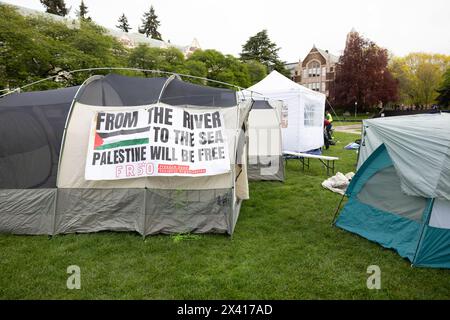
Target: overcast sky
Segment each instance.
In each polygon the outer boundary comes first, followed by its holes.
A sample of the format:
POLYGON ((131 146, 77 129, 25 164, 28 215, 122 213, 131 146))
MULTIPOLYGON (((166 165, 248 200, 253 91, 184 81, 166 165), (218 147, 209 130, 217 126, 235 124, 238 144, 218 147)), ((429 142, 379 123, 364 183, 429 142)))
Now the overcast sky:
MULTIPOLYGON (((306 55, 314 44, 339 56, 344 47, 346 34, 353 28, 379 45, 386 48, 396 55, 402 55, 418 51, 450 54, 450 0, 328 0, 314 1, 292 0, 116 0, 85 0, 90 16, 99 24, 113 29, 120 15, 124 12, 133 28, 132 32, 136 32, 143 13, 153 5, 161 23, 160 31, 164 39, 176 44, 188 45, 195 36, 203 49, 211 48, 238 56, 242 46, 249 37, 264 29, 268 30, 270 38, 281 48, 279 52, 281 58, 288 62, 294 62, 306 55)), ((43 11, 43 7, 38 0, 1 0, 1 1, 43 11)), ((66 0, 67 7, 73 7, 69 15, 74 16, 81 0, 66 0)))

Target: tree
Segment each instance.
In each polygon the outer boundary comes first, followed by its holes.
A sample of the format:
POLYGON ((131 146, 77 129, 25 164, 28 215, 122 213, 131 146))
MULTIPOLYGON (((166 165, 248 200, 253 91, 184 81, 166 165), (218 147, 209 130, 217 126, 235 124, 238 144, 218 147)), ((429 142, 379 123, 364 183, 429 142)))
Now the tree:
MULTIPOLYGON (((0 4, 0 88, 11 88, 18 87, 31 82, 55 75, 62 71, 105 66, 123 66, 127 52, 119 41, 107 34, 106 30, 90 22, 82 22, 79 29, 70 28, 63 22, 47 19, 37 15, 24 16, 18 13, 13 7, 0 4)), ((78 73, 61 82, 46 81, 29 88, 34 90, 81 84, 86 79, 87 73, 78 73)))
MULTIPOLYGON (((165 49, 150 47, 145 44, 140 44, 135 48, 131 51, 128 60, 128 66, 136 68, 154 70, 160 70, 162 63, 162 58, 163 56, 161 51, 165 49)), ((143 73, 147 76, 151 75, 151 73, 143 73)))
POLYGON ((284 66, 285 63, 279 59, 278 52, 280 49, 275 43, 270 40, 267 30, 264 29, 248 39, 246 43, 242 47, 242 52, 240 53, 240 57, 242 61, 249 61, 251 60, 259 62, 266 66, 268 70, 276 70, 285 75, 289 77, 289 72, 284 66))
POLYGON ((439 104, 446 107, 450 105, 450 68, 447 68, 447 70, 445 73, 443 78, 444 78, 443 82, 440 87, 437 91, 439 95, 437 96, 437 100, 439 104))
POLYGON ((89 8, 85 5, 83 0, 82 0, 80 4, 79 8, 76 13, 79 19, 89 21, 91 21, 91 18, 89 17, 87 17, 88 9, 89 8))
POLYGON ((397 91, 398 84, 387 68, 388 62, 388 54, 387 50, 379 47, 373 42, 362 37, 357 32, 353 31, 348 35, 346 46, 343 54, 340 58, 336 67, 337 69, 335 83, 335 87, 332 91, 333 96, 332 98, 336 104, 344 106, 352 106, 356 103, 363 110, 368 107, 372 107, 381 103, 394 102, 397 98, 397 91))
POLYGON ((182 67, 185 61, 183 53, 178 49, 174 47, 169 47, 169 48, 162 50, 161 51, 161 61, 160 70, 162 70, 172 72, 179 72, 179 71, 182 67))
MULTIPOLYGON (((245 88, 251 85, 249 71, 247 65, 238 59, 230 55, 224 55, 216 50, 207 49, 209 50, 197 50, 189 57, 187 61, 201 62, 206 68, 207 72, 206 77, 209 79, 225 82, 245 88)), ((219 87, 230 87, 225 85, 211 82, 209 85, 219 87)))
POLYGON ((247 66, 248 71, 251 85, 252 85, 258 82, 267 76, 267 69, 264 65, 257 61, 253 60, 250 60, 245 62, 247 66))
MULTIPOLYGON (((206 78, 207 76, 207 68, 203 62, 197 61, 185 61, 185 63, 176 71, 179 73, 197 77, 202 78, 206 78)), ((193 83, 205 85, 209 85, 202 79, 198 79, 186 77, 184 80, 193 83)))
MULTIPOLYGON (((225 55, 215 50, 195 51, 187 60, 181 51, 173 47, 167 49, 155 48, 142 44, 135 48, 127 50, 118 40, 108 34, 105 29, 92 22, 84 20, 80 22, 80 28, 70 28, 63 22, 36 15, 24 16, 18 13, 12 6, 0 5, 0 90, 6 88, 15 88, 31 82, 72 70, 94 67, 125 66, 165 71, 195 76, 200 78, 185 78, 186 81, 206 85, 230 88, 226 85, 212 82, 206 82, 202 77, 230 83, 244 88, 262 79, 266 74, 267 68, 259 62, 253 61, 242 62, 239 58, 229 55, 225 55)), ((28 89, 36 90, 60 87, 70 85, 80 85, 89 74, 83 72, 69 75, 65 78, 59 76, 57 81, 44 81, 28 89)), ((121 73, 134 75, 134 73, 124 71, 121 73)), ((148 76, 154 76, 154 73, 147 73, 148 76)))
POLYGON ((69 12, 69 11, 66 7, 65 1, 63 0, 40 0, 41 4, 45 6, 46 8, 46 12, 49 13, 61 16, 66 16, 69 12))
POLYGON ((289 70, 285 67, 285 62, 280 60, 273 65, 271 69, 278 71, 280 73, 285 76, 289 78, 291 78, 291 74, 289 70))
POLYGON ((231 55, 226 55, 223 64, 224 62, 223 70, 217 75, 216 80, 225 82, 239 86, 243 88, 247 88, 247 87, 251 86, 250 78, 247 65, 241 61, 237 58, 231 55))
POLYGON ((138 31, 143 34, 144 34, 148 37, 159 40, 163 40, 161 35, 158 31, 158 27, 160 26, 160 21, 157 19, 158 17, 155 13, 153 6, 151 6, 149 12, 144 13, 142 20, 143 25, 142 26, 138 31))
POLYGON ((129 24, 128 21, 128 20, 124 13, 123 13, 121 17, 120 17, 118 21, 119 23, 116 27, 127 33, 132 29, 129 24))
POLYGON ((242 51, 240 55, 242 61, 254 60, 259 62, 263 64, 267 67, 276 63, 279 59, 278 54, 279 48, 277 48, 277 45, 271 41, 268 35, 267 30, 262 30, 255 35, 249 38, 246 43, 242 47, 242 51))
POLYGON ((435 102, 438 94, 437 90, 439 85, 442 81, 444 72, 450 65, 450 56, 439 54, 417 53, 411 53, 404 57, 394 57, 390 63, 389 67, 394 77, 399 81, 400 101, 406 105, 429 106, 435 102))

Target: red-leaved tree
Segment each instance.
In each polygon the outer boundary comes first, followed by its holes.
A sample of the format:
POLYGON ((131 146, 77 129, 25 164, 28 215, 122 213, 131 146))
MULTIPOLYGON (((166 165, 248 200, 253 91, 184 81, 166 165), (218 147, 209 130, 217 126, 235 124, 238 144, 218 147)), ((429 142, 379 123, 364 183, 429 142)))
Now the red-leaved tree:
POLYGON ((336 77, 334 87, 331 91, 333 101, 336 105, 345 106, 353 106, 357 101, 358 109, 363 110, 377 105, 381 102, 384 104, 388 102, 392 102, 397 100, 398 90, 397 91, 398 83, 387 69, 388 63, 388 54, 387 50, 379 47, 373 42, 360 36, 357 32, 352 31, 348 36, 346 46, 343 54, 340 58, 336 68, 336 77))

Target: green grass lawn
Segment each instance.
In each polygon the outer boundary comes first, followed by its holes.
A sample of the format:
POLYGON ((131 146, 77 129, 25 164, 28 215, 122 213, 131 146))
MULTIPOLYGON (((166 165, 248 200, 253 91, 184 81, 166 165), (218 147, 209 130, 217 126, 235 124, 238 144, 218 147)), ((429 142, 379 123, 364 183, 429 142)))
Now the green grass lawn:
MULTIPOLYGON (((285 183, 271 182, 255 182, 250 185, 251 199, 244 202, 233 238, 224 235, 148 236, 144 242, 140 235, 132 233, 106 233, 57 236, 51 239, 44 236, 24 236, 0 235, 0 298, 9 299, 190 299, 450 299, 450 270, 411 268, 410 263, 395 253, 367 240, 331 226, 332 218, 340 196, 322 188, 321 183, 327 174, 318 161, 311 161, 311 170, 302 172, 298 161, 290 160, 287 167, 287 179, 285 183), (381 290, 370 290, 366 288, 367 267, 374 264, 381 267, 381 290), (68 265, 78 265, 81 269, 81 290, 66 289, 68 265)), ((325 153, 341 157, 336 168, 342 172, 354 171, 356 152, 344 150, 343 146, 356 139, 356 135, 335 133, 338 143, 325 153)))

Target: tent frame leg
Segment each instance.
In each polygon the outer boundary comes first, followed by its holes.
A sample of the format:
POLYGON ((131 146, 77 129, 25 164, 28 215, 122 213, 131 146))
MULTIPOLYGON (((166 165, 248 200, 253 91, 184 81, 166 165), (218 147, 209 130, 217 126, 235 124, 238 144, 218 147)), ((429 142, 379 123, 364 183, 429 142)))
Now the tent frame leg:
POLYGON ((345 196, 345 193, 341 198, 339 203, 335 211, 331 225, 334 226, 335 226, 336 219, 337 215, 340 210, 340 208, 345 196))

